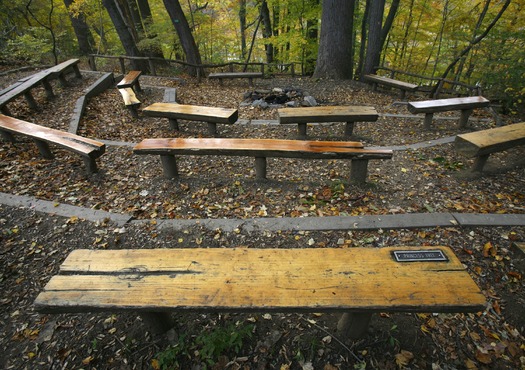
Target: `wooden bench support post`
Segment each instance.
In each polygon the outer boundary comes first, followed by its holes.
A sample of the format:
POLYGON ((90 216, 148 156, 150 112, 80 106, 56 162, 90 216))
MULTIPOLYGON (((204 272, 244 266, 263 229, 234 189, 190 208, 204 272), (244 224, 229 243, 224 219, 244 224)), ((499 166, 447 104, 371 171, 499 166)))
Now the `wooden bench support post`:
POLYGON ((141 312, 140 316, 144 322, 150 329, 153 334, 162 334, 166 332, 175 326, 175 321, 170 313, 166 312, 141 312))
POLYGON ((258 179, 266 179, 267 171, 267 164, 266 157, 255 157, 255 161, 256 177, 258 179))
POLYGON ((431 129, 433 117, 433 113, 427 113, 425 114, 424 123, 424 129, 429 130, 431 129))
POLYGON ((95 159, 89 156, 82 156, 83 160, 86 167, 86 171, 88 174, 92 174, 98 172, 98 168, 95 159))
POLYGON ((31 109, 36 110, 38 107, 38 105, 36 101, 29 90, 25 92, 24 91, 24 96, 27 102, 31 109))
POLYGON ((215 137, 217 136, 217 124, 213 122, 207 122, 208 130, 210 136, 215 137))
POLYGON ((345 137, 349 137, 353 135, 354 123, 355 122, 346 122, 345 129, 345 137))
POLYGON ((43 157, 47 159, 53 159, 54 157, 53 153, 51 151, 47 142, 41 140, 37 140, 35 139, 32 141, 34 141, 39 151, 42 156, 43 157))
POLYGON ((401 99, 405 99, 406 95, 406 90, 400 89, 400 97, 401 99))
POLYGON ((44 79, 42 82, 43 87, 44 86, 46 93, 46 95, 47 99, 51 99, 55 97, 52 86, 48 80, 44 79))
POLYGON ((363 337, 366 333, 373 313, 361 312, 354 312, 352 313, 344 313, 340 319, 337 325, 337 330, 340 336, 344 338, 357 339, 363 337))
POLYGON ((486 154, 488 155, 481 155, 476 157, 473 166, 472 171, 477 172, 482 172, 483 169, 490 155, 491 154, 486 154))
POLYGON ((3 139, 9 142, 14 143, 16 142, 16 140, 13 134, 7 131, 0 130, 0 137, 1 135, 3 139))
POLYGON ((350 182, 356 184, 362 184, 366 183, 368 168, 368 159, 351 159, 351 167, 350 182))
POLYGON ((171 155, 161 155, 160 158, 161 158, 161 162, 163 167, 164 175, 167 178, 177 178, 178 176, 178 172, 176 160, 175 156, 171 155))
POLYGON ((303 140, 307 138, 307 123, 298 123, 298 139, 299 139, 303 140))
POLYGON ((171 129, 174 130, 179 130, 179 126, 178 121, 176 118, 169 118, 169 124, 171 129))
POLYGON ((467 127, 469 117, 473 111, 473 109, 464 109, 466 110, 461 110, 461 113, 459 121, 459 128, 463 128, 467 127))

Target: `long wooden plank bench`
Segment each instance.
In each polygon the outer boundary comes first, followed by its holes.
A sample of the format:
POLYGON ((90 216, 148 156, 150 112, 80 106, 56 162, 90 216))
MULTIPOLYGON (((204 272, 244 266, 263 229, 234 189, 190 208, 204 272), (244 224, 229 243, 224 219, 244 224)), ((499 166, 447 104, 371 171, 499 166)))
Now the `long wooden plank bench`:
POLYGON ((53 144, 67 150, 81 155, 86 167, 87 173, 90 174, 97 172, 97 165, 95 159, 101 156, 105 151, 105 144, 91 139, 63 131, 53 129, 0 114, 0 134, 6 141, 15 142, 14 134, 22 135, 32 139, 37 146, 41 155, 47 159, 53 159, 54 156, 49 147, 49 144, 53 144))
POLYGON ((143 114, 147 116, 167 118, 169 119, 170 127, 174 130, 179 130, 178 120, 203 121, 208 124, 208 131, 211 136, 216 136, 218 133, 217 128, 217 124, 234 124, 238 118, 238 110, 225 108, 190 105, 171 103, 155 103, 143 109, 143 114))
POLYGON ((79 59, 72 59, 37 73, 25 79, 21 82, 16 84, 14 88, 10 89, 0 96, 0 111, 9 116, 10 113, 7 107, 8 103, 23 95, 27 102, 30 108, 36 110, 38 105, 31 92, 31 90, 41 85, 43 86, 46 92, 46 96, 49 100, 55 96, 50 81, 58 78, 62 85, 66 87, 67 83, 65 78, 66 74, 73 70, 77 78, 83 78, 78 67, 79 59))
POLYGON ((451 98, 431 100, 412 102, 408 102, 408 109, 412 114, 425 113, 424 124, 425 129, 430 129, 432 124, 433 114, 437 112, 442 112, 460 110, 461 114, 458 124, 460 128, 465 128, 469 118, 474 109, 488 107, 490 103, 489 100, 481 96, 472 96, 474 97, 451 98))
POLYGON ((382 85, 390 87, 399 89, 401 98, 404 99, 407 91, 412 92, 416 92, 419 86, 415 84, 405 82, 382 76, 374 75, 368 75, 363 76, 364 81, 372 83, 374 91, 376 91, 378 85, 382 85))
POLYGON ((135 94, 142 91, 140 84, 139 78, 142 74, 142 71, 138 70, 134 70, 126 74, 117 84, 117 88, 122 96, 125 105, 129 110, 132 116, 136 118, 138 117, 138 108, 141 103, 135 94))
POLYGON ((375 108, 368 106, 318 106, 314 107, 286 108, 278 108, 279 124, 298 124, 298 139, 306 139, 307 135, 307 124, 318 122, 346 122, 345 131, 345 136, 348 137, 352 136, 355 122, 362 121, 372 122, 377 120, 379 116, 375 108))
POLYGON ((458 152, 469 157, 475 157, 475 161, 473 167, 473 171, 481 172, 489 157, 493 153, 507 150, 516 146, 525 145, 525 122, 512 124, 495 128, 457 135, 455 139, 455 147, 458 152))
POLYGON ((158 333, 168 330, 174 325, 170 312, 339 312, 344 313, 338 324, 339 333, 355 339, 366 334, 368 325, 374 312, 476 312, 484 310, 486 299, 450 247, 399 247, 378 248, 314 248, 286 249, 218 248, 93 250, 74 250, 61 265, 59 273, 50 280, 34 302, 37 311, 43 313, 73 313, 99 311, 130 311, 142 314, 152 326, 152 330, 158 333))
POLYGON ((390 159, 393 155, 392 150, 374 150, 363 148, 362 142, 308 141, 264 139, 204 138, 161 138, 157 139, 145 139, 134 147, 133 152, 139 155, 153 154, 160 155, 165 177, 170 178, 178 178, 176 155, 199 155, 250 156, 255 158, 256 178, 265 180, 267 172, 267 157, 301 158, 320 159, 351 159, 351 165, 350 181, 359 184, 365 183, 367 178, 368 164, 369 159, 390 159))
POLYGON ((249 81, 249 85, 252 86, 254 85, 253 80, 256 78, 263 78, 264 74, 261 72, 221 72, 217 73, 210 73, 208 76, 209 79, 218 79, 221 86, 224 79, 232 79, 247 78, 249 81))

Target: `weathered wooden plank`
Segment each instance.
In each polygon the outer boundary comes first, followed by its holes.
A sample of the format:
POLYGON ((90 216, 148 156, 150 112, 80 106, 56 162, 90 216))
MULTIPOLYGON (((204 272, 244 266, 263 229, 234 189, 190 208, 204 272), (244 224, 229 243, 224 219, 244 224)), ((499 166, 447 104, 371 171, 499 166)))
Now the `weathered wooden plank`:
POLYGON ((141 103, 136 96, 136 95, 133 89, 128 87, 129 88, 119 88, 119 92, 120 92, 123 98, 123 100, 126 106, 135 105, 140 105, 141 103))
POLYGON ((472 96, 474 97, 451 98, 430 100, 411 102, 409 102, 407 107, 410 112, 415 114, 420 113, 431 113, 455 110, 473 109, 478 108, 488 107, 490 103, 489 100, 481 96, 472 96))
POLYGON ((207 78, 214 79, 221 79, 225 78, 229 79, 236 78, 262 78, 264 73, 260 72, 219 72, 217 73, 210 73, 207 78))
POLYGON ((382 76, 374 75, 365 75, 363 80, 374 83, 378 83, 387 86, 397 88, 408 91, 415 91, 418 89, 418 85, 382 76))
POLYGON ((158 139, 145 139, 135 146, 133 150, 135 154, 156 154, 167 153, 173 155, 222 155, 245 156, 281 157, 290 158, 307 158, 330 159, 367 158, 374 159, 389 158, 393 155, 391 150, 380 150, 363 148, 363 144, 358 142, 305 141, 270 139, 248 139, 226 138, 160 138, 158 139))
POLYGON ((317 106, 318 107, 282 108, 278 109, 279 123, 284 124, 311 123, 320 122, 345 122, 349 121, 353 122, 360 121, 376 121, 379 116, 375 108, 370 106, 317 106))
POLYGON ((174 103, 155 103, 143 109, 143 113, 148 116, 200 121, 227 124, 232 124, 236 122, 238 118, 238 110, 225 108, 190 105, 186 105, 174 103))
POLYGON ((487 155, 492 153, 506 150, 519 145, 525 145, 525 122, 523 122, 464 134, 457 135, 455 141, 455 147, 458 152, 462 154, 470 157, 487 155))
POLYGON ((52 158, 52 154, 49 149, 46 143, 50 143, 83 156, 88 173, 96 172, 97 168, 94 159, 100 157, 105 151, 105 144, 95 140, 67 132, 49 128, 0 114, 0 131, 23 135, 32 138, 38 146, 40 151, 45 158, 52 158))
POLYGON ((138 70, 133 70, 135 71, 131 71, 125 75, 121 81, 117 84, 117 88, 121 89, 126 88, 136 88, 139 93, 141 89, 139 81, 139 77, 142 75, 142 71, 138 70))
POLYGON ((80 250, 72 252, 61 267, 60 275, 53 277, 35 302, 37 310, 44 312, 78 312, 96 310, 126 310, 151 311, 183 310, 222 311, 339 311, 350 312, 377 311, 468 312, 482 310, 486 299, 449 247, 429 247, 424 249, 441 249, 449 261, 397 263, 392 257, 393 250, 421 250, 416 247, 391 247, 383 248, 312 249, 248 249, 244 248, 125 250, 80 250))

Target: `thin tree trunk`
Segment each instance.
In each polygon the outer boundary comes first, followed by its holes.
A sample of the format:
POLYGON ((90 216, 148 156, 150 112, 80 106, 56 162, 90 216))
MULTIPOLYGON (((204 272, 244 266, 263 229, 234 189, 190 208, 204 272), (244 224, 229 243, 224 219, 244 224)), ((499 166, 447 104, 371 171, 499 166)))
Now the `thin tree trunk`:
POLYGON ((83 13, 79 13, 75 15, 73 12, 69 12, 69 8, 73 2, 73 0, 63 0, 69 15, 73 29, 77 38, 80 55, 85 55, 92 54, 94 50, 95 41, 88 25, 86 21, 83 13))
POLYGON ((363 70, 363 75, 375 73, 376 66, 379 64, 381 52, 381 41, 382 23, 385 1, 386 0, 376 0, 371 2, 369 14, 369 31, 366 55, 363 70))
POLYGON ((247 48, 246 41, 246 0, 239 0, 239 24, 240 28, 241 44, 241 58, 243 61, 246 55, 246 46, 247 48))

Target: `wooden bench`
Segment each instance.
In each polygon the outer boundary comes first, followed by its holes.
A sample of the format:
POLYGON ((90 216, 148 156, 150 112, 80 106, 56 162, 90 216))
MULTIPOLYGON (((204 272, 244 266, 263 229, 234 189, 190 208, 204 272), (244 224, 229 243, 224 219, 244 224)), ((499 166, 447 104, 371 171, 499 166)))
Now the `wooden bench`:
POLYGON ((342 335, 357 338, 365 335, 373 312, 421 312, 425 313, 448 312, 478 312, 484 310, 486 301, 481 291, 449 247, 394 247, 374 248, 358 247, 345 249, 335 248, 265 249, 249 248, 198 248, 174 249, 74 250, 61 265, 59 273, 50 280, 34 302, 36 311, 43 313, 72 313, 102 311, 117 312, 128 311, 141 313, 155 333, 161 333, 174 327, 170 312, 327 312, 344 313, 338 324, 338 330, 342 335), (406 256, 400 262, 394 255, 406 256))
POLYGON ((414 92, 418 90, 418 85, 401 81, 386 77, 375 75, 366 75, 362 77, 366 81, 372 83, 374 91, 376 91, 378 85, 382 85, 390 87, 399 89, 401 98, 404 99, 407 91, 414 92))
POLYGON ((55 95, 50 81, 57 78, 64 87, 68 84, 65 78, 66 74, 73 70, 77 78, 83 78, 78 67, 79 59, 72 59, 37 73, 20 81, 11 89, 4 89, 5 93, 0 96, 0 109, 4 114, 9 115, 10 113, 7 107, 8 103, 23 95, 25 98, 30 108, 35 110, 38 109, 38 105, 31 92, 31 90, 42 85, 46 92, 47 99, 52 99, 55 95))
POLYGON ((53 144, 67 150, 81 155, 86 167, 87 173, 90 174, 97 172, 97 165, 95 159, 101 156, 105 151, 105 144, 94 140, 66 132, 49 128, 7 116, 0 114, 0 134, 6 141, 15 142, 14 134, 19 134, 31 138, 37 146, 41 155, 47 159, 53 159, 54 156, 50 149, 48 144, 53 144))
POLYGON ((516 146, 525 145, 525 122, 518 123, 495 128, 457 135, 455 139, 455 147, 458 152, 469 157, 476 157, 472 171, 481 172, 490 155, 490 154, 506 150, 516 146))
POLYGON ((167 118, 169 119, 170 127, 174 130, 179 130, 178 119, 198 121, 202 121, 207 122, 209 134, 212 136, 217 136, 217 124, 234 124, 238 118, 238 110, 225 108, 188 105, 173 103, 155 103, 143 109, 143 114, 147 116, 167 118))
POLYGON ((474 109, 488 107, 491 102, 482 96, 473 96, 475 97, 451 98, 431 100, 412 102, 408 102, 408 109, 412 114, 425 113, 424 124, 425 129, 430 129, 432 124, 433 114, 437 112, 441 112, 457 110, 461 110, 461 115, 458 124, 460 128, 466 127, 469 117, 474 109))
POLYGON ((374 107, 364 106, 318 106, 314 107, 288 108, 282 108, 278 109, 279 120, 280 124, 298 124, 298 139, 306 139, 307 135, 307 124, 317 122, 346 122, 345 131, 345 137, 353 136, 354 122, 361 121, 377 121, 379 116, 374 107))
POLYGON ((249 81, 250 86, 253 86, 253 79, 256 78, 263 78, 264 74, 261 72, 223 72, 219 73, 210 73, 208 76, 209 79, 218 79, 221 86, 223 83, 223 79, 228 79, 247 78, 249 81))
POLYGON ((141 103, 135 94, 142 91, 140 84, 139 79, 143 71, 131 71, 123 77, 121 81, 117 83, 117 87, 119 91, 123 98, 124 103, 129 110, 133 117, 138 118, 138 108, 141 103))
POLYGON ((133 152, 139 155, 153 154, 160 155, 165 177, 170 178, 178 178, 178 172, 175 155, 198 155, 251 156, 255 158, 256 178, 265 180, 267 169, 266 157, 272 157, 323 159, 351 159, 351 165, 350 182, 361 184, 366 182, 368 159, 390 159, 394 153, 390 150, 374 150, 363 148, 363 144, 358 142, 308 141, 263 139, 252 139, 180 138, 161 138, 159 139, 145 139, 134 147, 133 152))

